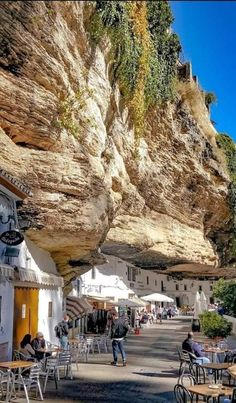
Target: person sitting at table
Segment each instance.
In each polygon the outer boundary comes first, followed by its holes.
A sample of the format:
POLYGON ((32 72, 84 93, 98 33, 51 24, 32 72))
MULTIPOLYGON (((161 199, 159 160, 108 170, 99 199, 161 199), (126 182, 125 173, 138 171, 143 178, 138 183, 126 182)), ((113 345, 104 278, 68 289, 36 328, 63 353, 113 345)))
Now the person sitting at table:
POLYGON ((193 338, 193 332, 189 332, 187 338, 183 341, 182 345, 182 349, 190 353, 195 354, 193 355, 197 358, 193 358, 193 362, 195 362, 201 365, 210 363, 210 362, 209 358, 207 358, 202 350, 202 349, 201 345, 194 341, 193 338))
POLYGON ((20 350, 19 350, 24 356, 26 360, 34 360, 35 354, 35 352, 30 343, 31 343, 31 336, 30 334, 26 334, 23 338, 21 342, 20 343, 20 350))
POLYGON ((32 340, 31 345, 35 352, 35 355, 38 361, 42 360, 45 356, 47 356, 46 357, 50 355, 50 353, 45 352, 46 343, 45 342, 44 336, 42 332, 37 332, 36 337, 32 340))

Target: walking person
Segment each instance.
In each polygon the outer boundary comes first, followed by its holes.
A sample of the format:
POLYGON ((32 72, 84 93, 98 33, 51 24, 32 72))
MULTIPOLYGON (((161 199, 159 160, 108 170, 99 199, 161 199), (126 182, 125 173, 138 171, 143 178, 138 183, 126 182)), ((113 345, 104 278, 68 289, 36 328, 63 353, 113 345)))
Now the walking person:
POLYGON ((126 318, 119 318, 117 312, 113 312, 112 314, 111 335, 112 343, 113 357, 113 361, 110 365, 118 366, 118 352, 120 351, 123 363, 123 366, 126 366, 126 355, 123 346, 123 340, 128 331, 129 327, 128 322, 124 319, 126 318))
POLYGON ((68 342, 69 324, 69 317, 68 315, 64 315, 63 320, 56 325, 54 329, 56 334, 56 336, 59 340, 60 346, 62 349, 66 350, 68 346, 68 342))

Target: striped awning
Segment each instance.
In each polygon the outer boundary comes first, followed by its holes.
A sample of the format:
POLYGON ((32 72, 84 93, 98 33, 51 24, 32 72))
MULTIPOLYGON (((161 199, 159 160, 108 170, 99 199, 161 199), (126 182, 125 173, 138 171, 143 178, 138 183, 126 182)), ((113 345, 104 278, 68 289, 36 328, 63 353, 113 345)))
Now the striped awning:
POLYGON ((70 319, 76 319, 81 317, 93 311, 93 307, 83 298, 73 297, 67 297, 66 300, 66 311, 70 319))

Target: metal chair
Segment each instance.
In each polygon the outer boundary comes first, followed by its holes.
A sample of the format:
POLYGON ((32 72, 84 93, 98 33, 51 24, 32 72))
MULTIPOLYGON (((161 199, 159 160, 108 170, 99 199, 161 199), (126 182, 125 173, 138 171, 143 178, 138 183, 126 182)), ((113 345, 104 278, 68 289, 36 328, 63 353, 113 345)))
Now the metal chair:
POLYGON ((174 389, 174 393, 175 399, 177 403, 183 403, 192 402, 193 400, 192 396, 191 395, 187 389, 182 385, 178 383, 178 384, 175 385, 174 389))
POLYGON ((21 352, 17 350, 14 350, 13 355, 13 361, 17 361, 21 360, 26 361, 30 361, 37 362, 37 359, 33 357, 30 357, 25 355, 21 352))
POLYGON ((182 350, 180 353, 181 360, 181 364, 179 370, 179 379, 185 372, 187 367, 189 370, 189 367, 195 357, 194 354, 189 353, 188 351, 182 350))
POLYGON ((191 375, 195 378, 196 382, 196 384, 205 384, 206 382, 206 372, 204 368, 199 364, 197 363, 191 362, 189 365, 189 370, 191 375))
POLYGON ((49 357, 46 359, 45 366, 42 362, 41 365, 40 377, 45 377, 43 389, 43 394, 46 390, 47 383, 49 378, 53 378, 53 381, 54 379, 56 389, 58 388, 57 379, 57 370, 58 358, 56 357, 49 357))
POLYGON ((69 351, 65 351, 61 353, 59 353, 58 358, 56 369, 57 373, 57 379, 60 380, 60 368, 63 368, 64 370, 64 374, 67 379, 70 373, 70 377, 71 381, 73 379, 72 368, 72 357, 70 352, 69 351))
POLYGON ((36 398, 37 396, 37 392, 39 392, 41 400, 43 400, 43 397, 39 380, 40 373, 41 369, 39 364, 35 364, 29 369, 25 369, 27 370, 22 371, 22 373, 14 376, 14 378, 13 387, 15 392, 15 386, 23 386, 24 391, 26 400, 27 403, 30 403, 28 393, 28 388, 30 391, 30 389, 35 387, 36 389, 36 398))
POLYGON ((4 397, 4 393, 5 395, 5 400, 8 401, 9 401, 12 393, 13 383, 14 376, 12 372, 10 371, 5 372, 1 370, 0 371, 0 384, 1 394, 2 400, 4 397))
POLYGON ((180 365, 179 368, 179 377, 180 377, 182 369, 183 363, 184 365, 185 360, 182 353, 182 349, 178 346, 176 346, 178 356, 180 365))

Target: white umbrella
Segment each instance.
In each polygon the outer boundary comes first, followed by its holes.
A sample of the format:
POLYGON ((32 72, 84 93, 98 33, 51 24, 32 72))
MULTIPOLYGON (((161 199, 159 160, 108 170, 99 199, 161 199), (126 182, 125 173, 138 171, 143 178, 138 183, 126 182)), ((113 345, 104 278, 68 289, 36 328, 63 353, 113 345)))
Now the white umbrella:
POLYGON ((154 294, 147 295, 141 298, 144 300, 151 302, 173 302, 175 301, 171 298, 163 294, 156 293, 152 293, 154 294))
POLYGON ((201 290, 200 299, 201 313, 203 313, 203 312, 208 310, 207 301, 207 299, 204 292, 202 291, 201 290))
POLYGON ((196 293, 194 305, 194 319, 198 319, 200 314, 201 314, 202 310, 201 312, 201 308, 200 295, 198 291, 196 293))

